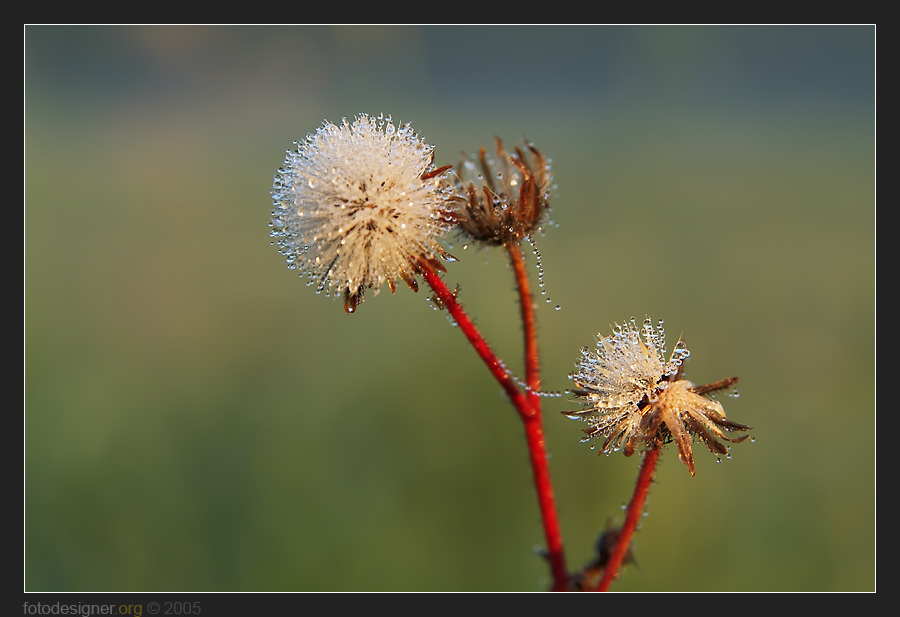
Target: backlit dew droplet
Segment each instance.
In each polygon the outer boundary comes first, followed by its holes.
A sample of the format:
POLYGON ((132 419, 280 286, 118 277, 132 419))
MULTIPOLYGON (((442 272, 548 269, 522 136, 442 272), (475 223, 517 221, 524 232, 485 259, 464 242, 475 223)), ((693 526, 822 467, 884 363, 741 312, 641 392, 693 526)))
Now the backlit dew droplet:
MULTIPOLYGON (((541 295, 547 296, 544 277, 544 271, 542 263, 542 256, 540 252, 537 248, 532 237, 530 236, 525 236, 525 240, 527 240, 531 246, 536 260, 536 265, 538 272, 538 282, 541 295)), ((552 298, 546 297, 545 301, 548 305, 552 303, 552 298)), ((560 306, 556 305, 555 309, 560 311, 560 306)))

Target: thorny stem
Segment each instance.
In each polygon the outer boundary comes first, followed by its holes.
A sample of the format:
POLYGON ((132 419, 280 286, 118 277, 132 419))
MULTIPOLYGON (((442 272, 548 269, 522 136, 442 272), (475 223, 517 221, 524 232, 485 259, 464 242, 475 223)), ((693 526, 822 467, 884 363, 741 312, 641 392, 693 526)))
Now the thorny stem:
POLYGON ((611 583, 617 576, 622 563, 628 551, 633 536, 641 516, 660 453, 659 446, 654 446, 646 450, 633 495, 627 509, 626 517, 618 537, 616 544, 604 569, 601 579, 596 587, 596 591, 607 591, 611 583))
MULTIPOLYGON (((560 530, 554 502, 541 420, 539 400, 536 392, 530 392, 528 396, 522 393, 502 363, 481 335, 456 298, 439 275, 430 267, 422 267, 419 272, 434 292, 436 298, 449 313, 493 375, 506 392, 523 421, 528 449, 548 548, 547 554, 553 578, 553 591, 567 590, 568 576, 565 563, 560 530)), ((527 297, 527 304, 530 308, 530 326, 526 325, 526 340, 532 339, 531 343, 526 342, 526 349, 534 348, 532 369, 527 369, 529 389, 532 383, 539 384, 532 303, 522 260, 519 253, 522 276, 517 275, 523 300, 527 297)), ((523 308, 523 321, 527 310, 523 308)))

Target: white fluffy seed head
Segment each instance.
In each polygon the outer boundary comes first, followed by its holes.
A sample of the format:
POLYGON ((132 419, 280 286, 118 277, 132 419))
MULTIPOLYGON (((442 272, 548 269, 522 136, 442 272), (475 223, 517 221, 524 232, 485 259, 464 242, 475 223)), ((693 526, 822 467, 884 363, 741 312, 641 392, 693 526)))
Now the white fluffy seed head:
POLYGON ((451 225, 447 219, 449 191, 441 186, 440 178, 427 176, 433 169, 433 146, 424 143, 408 124, 394 125, 390 117, 361 114, 351 123, 344 119, 339 126, 326 121, 288 153, 283 166, 274 177, 271 236, 286 259, 288 268, 296 270, 320 291, 345 297, 345 308, 351 313, 368 288, 377 293, 386 281, 393 290, 395 281, 403 280, 413 288, 420 261, 433 261, 443 254, 437 239, 451 225))
POLYGON ((661 320, 656 326, 648 317, 640 327, 633 319, 622 326, 616 324, 610 337, 598 336, 596 353, 585 347, 576 365, 578 369, 571 377, 579 389, 573 391, 583 405, 582 410, 563 412, 570 417, 583 420, 589 424, 582 442, 605 437, 601 452, 608 454, 621 449, 629 457, 641 446, 655 447, 671 441, 677 445, 679 457, 694 475, 692 441, 695 436, 717 455, 727 455, 728 449, 719 440, 736 444, 745 440, 751 427, 727 420, 721 403, 710 398, 715 392, 733 389, 737 376, 700 386, 680 378, 682 364, 690 353, 680 339, 667 359, 665 336, 661 320))
POLYGON ((634 411, 643 399, 655 400, 660 390, 667 385, 661 378, 676 373, 683 360, 689 353, 679 340, 671 357, 666 359, 665 334, 661 322, 655 326, 648 316, 640 327, 633 319, 623 325, 614 325, 612 336, 604 337, 599 334, 596 353, 585 349, 576 365, 579 370, 571 376, 573 380, 585 393, 586 403, 592 410, 595 419, 605 416, 617 417, 634 411))

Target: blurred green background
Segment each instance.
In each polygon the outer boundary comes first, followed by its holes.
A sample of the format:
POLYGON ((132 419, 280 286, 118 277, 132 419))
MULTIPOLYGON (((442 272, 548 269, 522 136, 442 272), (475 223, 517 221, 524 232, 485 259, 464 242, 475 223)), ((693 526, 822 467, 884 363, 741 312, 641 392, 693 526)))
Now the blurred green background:
MULTIPOLYGON (((875 586, 875 107, 874 27, 32 27, 25 27, 25 589, 31 591, 544 590, 549 571, 533 549, 544 544, 521 427, 511 407, 460 333, 428 305, 426 291, 370 296, 352 317, 287 270, 268 236, 271 179, 291 145, 328 119, 383 113, 413 125, 444 165, 500 136, 510 145, 526 136, 554 162, 553 226, 537 240, 547 280, 538 316, 545 388, 565 389, 579 349, 630 316, 664 318, 671 343, 682 332, 692 353, 685 376, 700 383, 740 375, 740 399, 724 399, 729 418, 754 426, 755 443, 741 443, 721 465, 700 445, 693 479, 670 446, 664 453, 634 547, 638 566, 625 569, 615 591, 872 591, 875 586)), ((578 406, 564 398, 545 399, 547 441, 569 567, 581 568, 608 519, 619 524, 637 475, 638 458, 600 457, 579 442, 581 426, 558 413, 578 406)), ((461 248, 446 276, 486 337, 514 370, 521 369, 521 345, 512 277, 501 253, 461 248)))

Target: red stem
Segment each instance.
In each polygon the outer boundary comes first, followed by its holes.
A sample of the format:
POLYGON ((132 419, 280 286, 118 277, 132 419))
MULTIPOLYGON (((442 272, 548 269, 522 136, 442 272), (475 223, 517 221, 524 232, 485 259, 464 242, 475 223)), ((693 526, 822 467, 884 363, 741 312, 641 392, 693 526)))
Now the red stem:
POLYGON ((547 458, 542 424, 541 403, 538 393, 540 389, 540 370, 534 305, 526 269, 520 246, 516 244, 507 244, 506 246, 515 275, 519 292, 524 341, 524 356, 526 384, 528 388, 527 394, 532 413, 527 416, 521 415, 526 435, 547 544, 547 551, 554 582, 553 591, 564 591, 568 589, 568 575, 566 567, 561 533, 557 514, 547 458))
POLYGON ((622 563, 628 551, 633 536, 641 516, 649 489, 652 482, 655 469, 660 453, 659 447, 652 447, 646 451, 632 498, 628 506, 625 521, 620 531, 616 544, 604 569, 603 575, 597 586, 596 591, 607 591, 611 583, 617 576, 622 563))
MULTIPOLYGON (((434 292, 437 299, 450 314, 495 378, 504 389, 521 417, 525 428, 526 439, 548 548, 547 556, 551 566, 554 592, 568 589, 568 574, 566 569, 559 525, 554 502, 541 420, 539 398, 535 392, 530 392, 528 396, 522 393, 511 376, 483 338, 456 298, 438 274, 428 267, 422 267, 420 273, 434 292)), ((522 303, 526 334, 526 349, 533 349, 533 361, 526 360, 529 388, 536 391, 538 387, 531 387, 532 382, 539 386, 533 312, 527 277, 522 265, 520 277, 517 268, 517 277, 520 287, 520 296, 528 301, 522 303), (530 319, 525 318, 526 310, 531 313, 530 319)))
POLYGON ((538 352, 535 319, 534 306, 524 260, 519 245, 508 244, 506 246, 515 274, 520 296, 521 314, 524 333, 524 354, 526 383, 529 389, 529 397, 536 414, 540 415, 540 401, 537 393, 540 389, 539 357, 538 352))

